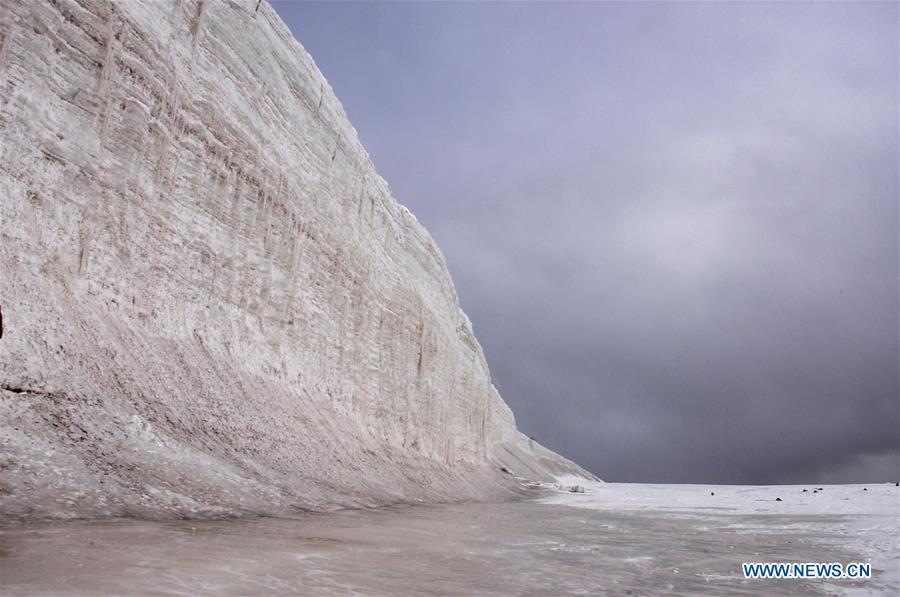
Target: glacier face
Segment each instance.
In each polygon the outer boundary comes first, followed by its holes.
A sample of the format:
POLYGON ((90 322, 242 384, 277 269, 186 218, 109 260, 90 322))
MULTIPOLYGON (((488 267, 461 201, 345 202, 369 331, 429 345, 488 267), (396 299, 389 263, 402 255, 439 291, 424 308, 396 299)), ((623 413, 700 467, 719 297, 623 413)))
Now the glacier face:
POLYGON ((426 500, 491 499, 512 495, 519 485, 501 466, 531 479, 562 472, 588 473, 520 435, 511 412, 492 385, 485 358, 461 309, 441 252, 414 216, 391 197, 327 82, 269 5, 252 0, 125 2, 58 0, 0 4, 0 185, 2 189, 0 263, 3 335, 0 339, 0 511, 8 517, 231 515, 426 500))

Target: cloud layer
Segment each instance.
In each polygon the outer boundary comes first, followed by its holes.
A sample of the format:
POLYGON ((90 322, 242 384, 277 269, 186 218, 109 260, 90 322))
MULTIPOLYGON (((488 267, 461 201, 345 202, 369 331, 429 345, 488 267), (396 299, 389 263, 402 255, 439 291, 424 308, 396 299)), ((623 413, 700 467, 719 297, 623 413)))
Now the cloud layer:
POLYGON ((898 6, 894 3, 509 4, 505 3, 277 3, 276 8, 328 77, 393 193, 429 228, 447 257, 462 302, 486 351, 496 383, 524 431, 607 479, 621 481, 760 483, 888 480, 900 476, 900 361, 898 307, 898 6))

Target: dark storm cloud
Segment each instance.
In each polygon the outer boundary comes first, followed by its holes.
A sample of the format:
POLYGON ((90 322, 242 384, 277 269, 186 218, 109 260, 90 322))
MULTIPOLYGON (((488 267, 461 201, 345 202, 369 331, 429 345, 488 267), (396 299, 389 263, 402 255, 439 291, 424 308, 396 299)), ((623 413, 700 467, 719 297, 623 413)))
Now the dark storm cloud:
POLYGON ((328 77, 393 193, 429 228, 443 251, 500 389, 524 431, 609 480, 735 482, 876 481, 900 476, 898 370, 898 11, 896 3, 514 4, 276 3, 276 8, 328 77))

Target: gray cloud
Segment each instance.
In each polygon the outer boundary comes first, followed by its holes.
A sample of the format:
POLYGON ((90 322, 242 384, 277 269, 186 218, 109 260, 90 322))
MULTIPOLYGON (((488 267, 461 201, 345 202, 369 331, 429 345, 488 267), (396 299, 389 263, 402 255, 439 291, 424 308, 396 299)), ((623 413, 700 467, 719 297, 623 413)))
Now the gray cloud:
POLYGON ((898 346, 898 8, 895 3, 439 4, 278 2, 276 8, 328 77, 393 193, 428 227, 446 255, 464 307, 488 356, 494 379, 525 432, 610 480, 756 483, 888 480, 900 476, 900 350, 898 346))

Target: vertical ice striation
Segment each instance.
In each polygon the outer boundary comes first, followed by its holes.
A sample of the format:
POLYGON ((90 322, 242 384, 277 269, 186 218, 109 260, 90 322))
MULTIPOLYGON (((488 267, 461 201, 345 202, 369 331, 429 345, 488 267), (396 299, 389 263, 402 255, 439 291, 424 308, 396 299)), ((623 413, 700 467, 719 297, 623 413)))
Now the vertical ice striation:
POLYGON ((577 467, 550 452, 522 441, 511 413, 492 385, 485 358, 460 307, 443 257, 423 226, 391 197, 322 73, 269 6, 256 0, 179 0, 119 3, 102 0, 0 3, 0 293, 5 331, 0 342, 0 511, 11 517, 138 515, 218 515, 378 504, 401 500, 486 499, 511 495, 518 485, 500 466, 532 478, 577 467))

